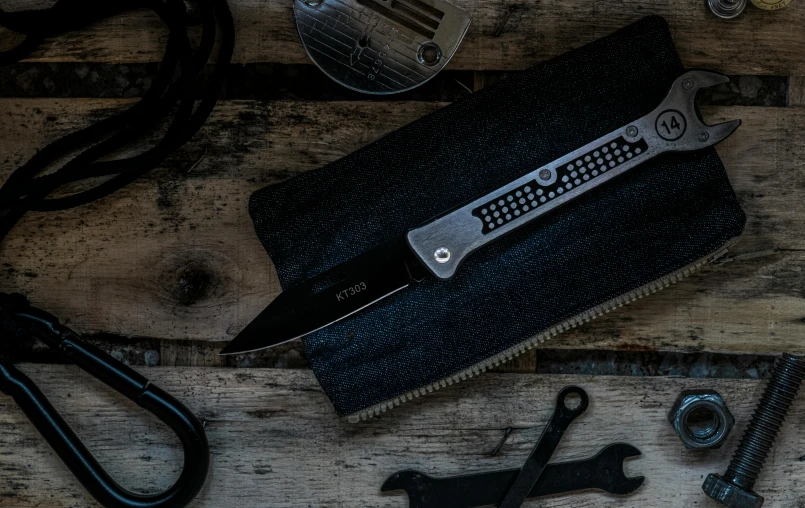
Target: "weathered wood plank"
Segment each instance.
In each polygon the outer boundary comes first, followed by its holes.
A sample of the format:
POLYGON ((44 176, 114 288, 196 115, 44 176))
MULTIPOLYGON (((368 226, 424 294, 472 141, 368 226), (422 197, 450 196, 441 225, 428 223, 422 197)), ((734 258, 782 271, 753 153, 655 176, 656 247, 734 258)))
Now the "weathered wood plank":
MULTIPOLYGON (((468 10, 472 17, 472 26, 449 68, 476 70, 506 70, 521 69, 588 43, 649 14, 660 14, 668 20, 684 62, 691 67, 707 67, 733 74, 805 75, 805 40, 801 35, 801 28, 805 21, 805 8, 793 4, 782 13, 769 13, 749 9, 735 22, 725 22, 712 15, 700 0, 664 1, 603 0, 579 2, 517 2, 513 0, 455 0, 456 4, 468 10)), ((37 61, 91 61, 121 63, 159 61, 167 36, 157 17, 144 11, 129 13, 100 23, 82 31, 66 34, 48 43, 31 58, 37 61)), ((294 27, 291 0, 229 0, 236 24, 237 38, 234 61, 240 63, 265 62, 292 63, 309 63, 294 27)), ((34 5, 47 6, 52 0, 8 0, 6 10, 16 10, 34 5)), ((11 46, 12 36, 0 34, 0 45, 11 46)))
POLYGON ((165 340, 160 341, 159 360, 159 366, 187 366, 210 367, 221 367, 226 366, 226 357, 218 354, 217 348, 213 347, 211 343, 206 341, 176 341, 165 340))
MULTIPOLYGON (((403 508, 408 505, 404 495, 380 495, 379 488, 385 478, 400 469, 414 469, 437 476, 519 467, 550 417, 559 388, 574 383, 587 390, 592 401, 588 412, 572 425, 560 445, 554 461, 584 458, 613 442, 628 442, 639 448, 644 455, 627 463, 627 474, 647 476, 646 484, 632 496, 620 498, 589 492, 540 500, 541 507, 716 507, 701 491, 702 480, 709 472, 723 472, 764 386, 758 381, 488 374, 412 401, 379 418, 353 425, 337 418, 310 371, 262 369, 159 368, 142 370, 153 382, 173 393, 204 420, 212 452, 212 471, 195 507, 374 507, 403 508), (707 387, 720 391, 736 418, 737 425, 722 449, 696 453, 684 449, 665 417, 681 389, 707 387), (515 429, 497 457, 488 456, 508 426, 515 429)), ((23 365, 23 369, 37 381, 104 466, 128 488, 151 491, 166 488, 177 477, 181 451, 171 431, 121 397, 72 366, 23 365)), ((14 508, 96 506, 39 436, 10 398, 0 395, 0 497, 14 508)), ((805 502, 800 456, 805 448, 805 393, 799 395, 755 488, 766 497, 766 507, 792 507, 805 502)))
POLYGON ((789 91, 788 104, 791 106, 805 106, 805 76, 791 76, 789 79, 789 91))
MULTIPOLYGON (((29 214, 0 247, 2 288, 21 291, 83 332, 109 332, 130 336, 206 340, 228 340, 280 290, 272 267, 256 237, 246 210, 247 195, 256 189, 336 159, 439 106, 431 103, 338 102, 332 103, 264 102, 223 102, 193 142, 166 163, 166 168, 97 203, 55 214, 29 214)), ((551 347, 770 353, 785 350, 805 352, 801 337, 805 327, 805 273, 805 202, 801 198, 805 180, 805 144, 799 134, 805 127, 805 110, 798 108, 729 108, 705 109, 707 119, 742 118, 745 124, 719 149, 749 218, 744 238, 727 260, 670 288, 551 341, 551 347)), ((10 100, 0 100, 1 178, 44 143, 125 103, 106 100, 10 100)))

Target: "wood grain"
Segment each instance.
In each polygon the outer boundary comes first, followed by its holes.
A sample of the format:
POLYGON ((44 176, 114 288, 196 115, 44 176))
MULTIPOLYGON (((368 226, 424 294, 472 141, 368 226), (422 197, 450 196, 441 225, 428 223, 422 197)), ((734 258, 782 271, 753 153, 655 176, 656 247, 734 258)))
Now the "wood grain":
MULTIPOLYGON (((639 448, 643 455, 626 463, 627 475, 646 475, 646 484, 633 495, 621 498, 590 492, 533 501, 526 506, 563 507, 717 507, 700 491, 703 478, 710 472, 723 473, 764 385, 758 381, 488 374, 416 399, 378 418, 354 425, 337 418, 310 371, 264 369, 173 368, 142 369, 145 376, 180 399, 204 421, 213 456, 210 476, 194 507, 300 508, 305 507, 407 507, 406 495, 381 494, 378 489, 386 477, 399 470, 415 469, 437 477, 519 467, 538 438, 555 405, 558 389, 574 383, 589 392, 591 403, 587 413, 574 422, 560 444, 553 461, 586 458, 613 442, 627 442, 639 448), (722 449, 696 452, 685 450, 665 418, 681 389, 705 387, 721 392, 738 423, 722 449), (508 426, 515 429, 497 457, 488 456, 508 426)), ((181 453, 176 439, 164 425, 73 366, 23 365, 22 369, 36 380, 99 460, 127 488, 153 492, 167 487, 178 475, 181 453)), ((95 506, 10 398, 0 395, 0 504, 22 508, 95 506)), ((802 463, 797 459, 805 450, 805 394, 800 394, 755 487, 770 507, 793 507, 805 502, 805 484, 801 481, 802 463)))
MULTIPOLYGON (((220 341, 229 339, 281 291, 273 269, 255 235, 246 208, 248 195, 258 188, 330 162, 435 109, 440 104, 408 102, 239 102, 223 102, 196 138, 156 172, 108 198, 83 207, 54 214, 30 213, 0 247, 0 280, 4 289, 20 291, 82 332, 109 332, 126 336, 220 341)), ((727 258, 675 286, 554 339, 549 347, 765 353, 787 350, 805 352, 802 334, 805 330, 805 203, 801 198, 805 182, 805 145, 799 133, 805 128, 805 110, 798 108, 728 108, 707 108, 704 115, 712 122, 728 118, 742 118, 744 125, 718 148, 749 219, 744 237, 727 258)), ((128 103, 114 100, 30 100, 0 99, 1 178, 47 142, 128 103)))
POLYGON ((791 76, 789 79, 789 87, 788 106, 805 106, 805 76, 791 76))
POLYGON ((180 342, 168 340, 160 340, 159 361, 159 366, 187 366, 210 367, 222 367, 226 366, 226 357, 218 354, 219 349, 213 346, 210 342, 189 340, 180 342))
MULTIPOLYGON (((511 70, 522 69, 593 41, 649 14, 663 15, 668 21, 684 63, 690 67, 705 67, 731 74, 805 75, 805 40, 800 29, 805 22, 805 6, 793 4, 780 14, 749 9, 737 20, 729 22, 715 18, 701 0, 679 0, 671 2, 663 0, 604 0, 577 2, 518 2, 514 0, 454 0, 471 14, 472 22, 466 37, 450 65, 450 69, 489 70, 511 70)), ((36 61, 83 61, 119 63, 160 61, 167 35, 158 18, 146 11, 136 11, 107 20, 80 31, 69 33, 50 41, 30 59, 36 61)), ((234 63, 272 62, 292 64, 309 63, 294 26, 291 0, 230 0, 237 36, 234 63)), ((52 0, 5 0, 4 7, 8 11, 52 4, 52 0)), ((6 33, 0 35, 0 48, 9 46, 18 38, 6 33)))

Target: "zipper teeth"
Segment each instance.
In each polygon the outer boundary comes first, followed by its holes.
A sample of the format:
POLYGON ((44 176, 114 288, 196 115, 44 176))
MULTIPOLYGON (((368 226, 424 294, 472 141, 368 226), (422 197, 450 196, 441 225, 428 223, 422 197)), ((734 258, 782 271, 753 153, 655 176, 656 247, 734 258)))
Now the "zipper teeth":
POLYGON ((508 361, 530 349, 563 332, 569 330, 632 302, 663 289, 689 276, 708 264, 723 256, 739 239, 734 237, 716 251, 678 270, 571 317, 549 328, 526 340, 471 366, 444 378, 373 405, 367 408, 347 416, 349 422, 354 423, 371 418, 413 399, 444 387, 458 383, 508 361))

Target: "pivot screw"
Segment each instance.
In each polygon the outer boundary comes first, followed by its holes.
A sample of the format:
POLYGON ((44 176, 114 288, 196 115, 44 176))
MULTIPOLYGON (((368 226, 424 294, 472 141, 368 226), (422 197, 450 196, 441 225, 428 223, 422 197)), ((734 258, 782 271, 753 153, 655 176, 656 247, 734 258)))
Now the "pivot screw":
POLYGON ((704 142, 708 141, 709 137, 709 136, 708 132, 704 131, 698 134, 698 139, 700 142, 704 142))
POLYGON ((694 84, 694 81, 690 78, 686 78, 682 81, 682 85, 685 90, 689 90, 693 88, 694 84))
POLYGON ((626 132, 627 136, 634 138, 638 135, 638 128, 635 126, 631 125, 627 127, 626 132))
POLYGON ((731 508, 761 508, 765 499, 752 491, 754 485, 785 417, 805 377, 805 359, 785 353, 776 363, 770 380, 724 476, 709 474, 701 488, 711 498, 731 508))
POLYGON ((548 169, 542 169, 539 173, 539 177, 541 180, 546 181, 550 180, 552 175, 550 170, 548 169))
POLYGON ((446 248, 442 247, 437 249, 434 254, 434 258, 438 263, 443 264, 449 261, 451 255, 450 251, 446 248))

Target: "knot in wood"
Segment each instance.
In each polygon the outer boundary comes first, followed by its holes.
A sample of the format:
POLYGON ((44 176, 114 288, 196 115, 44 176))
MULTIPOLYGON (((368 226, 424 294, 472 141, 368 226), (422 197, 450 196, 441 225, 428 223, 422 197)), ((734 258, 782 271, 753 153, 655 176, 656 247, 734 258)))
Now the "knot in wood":
POLYGON ((214 276, 215 275, 204 267, 192 265, 187 267, 179 273, 175 293, 177 301, 183 305, 189 306, 205 298, 209 294, 214 276))

